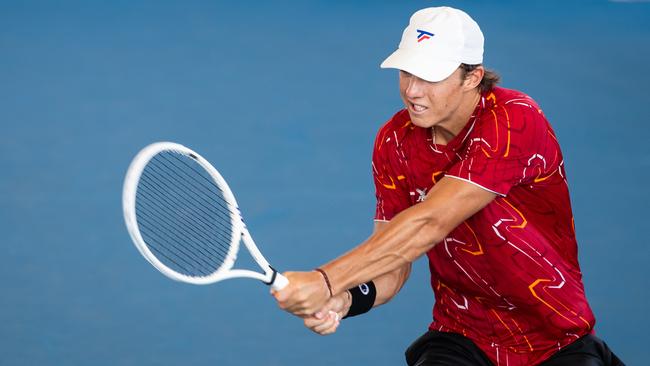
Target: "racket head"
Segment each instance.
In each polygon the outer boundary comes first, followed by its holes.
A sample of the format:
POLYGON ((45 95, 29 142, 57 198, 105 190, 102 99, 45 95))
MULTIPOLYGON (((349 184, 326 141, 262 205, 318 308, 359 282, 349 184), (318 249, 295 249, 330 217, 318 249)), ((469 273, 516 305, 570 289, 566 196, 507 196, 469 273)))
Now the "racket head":
POLYGON ((233 276, 229 272, 235 262, 244 226, 235 198, 224 178, 209 162, 194 151, 182 145, 171 142, 157 142, 146 147, 137 154, 130 165, 125 178, 123 189, 123 212, 127 228, 133 242, 142 256, 164 275, 174 280, 195 284, 209 284, 233 276), (192 169, 189 174, 200 174, 202 178, 212 182, 219 191, 221 203, 218 209, 221 213, 218 219, 225 228, 205 222, 206 218, 198 220, 185 212, 188 208, 182 206, 182 200, 192 200, 192 193, 185 195, 183 186, 174 189, 170 188, 164 183, 156 184, 155 179, 163 179, 166 174, 174 174, 175 167, 159 164, 158 167, 164 171, 154 174, 154 163, 167 157, 178 158, 178 164, 187 164, 186 168, 192 169), (174 232, 165 233, 168 237, 163 241, 151 228, 156 225, 161 231, 176 224, 180 226, 199 222, 191 234, 196 231, 213 230, 198 239, 194 238, 195 243, 182 249, 184 233, 169 236, 174 232), (206 238, 210 233, 219 238, 222 248, 213 251, 209 248, 204 247, 206 238), (143 210, 158 217, 145 220, 143 210), (193 268, 191 262, 199 262, 194 266, 208 266, 200 270, 193 268), (153 209, 146 206, 159 205, 156 201, 167 202, 153 209), (158 245, 167 246, 167 254, 158 245), (213 231, 219 229, 219 234, 213 231), (152 188, 154 185, 161 189, 152 188))

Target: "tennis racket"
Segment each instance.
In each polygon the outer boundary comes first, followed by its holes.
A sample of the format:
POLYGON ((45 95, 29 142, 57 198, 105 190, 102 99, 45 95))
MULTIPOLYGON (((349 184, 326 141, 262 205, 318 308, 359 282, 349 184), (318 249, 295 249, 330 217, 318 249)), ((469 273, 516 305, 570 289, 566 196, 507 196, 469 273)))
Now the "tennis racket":
POLYGON ((208 161, 187 147, 172 142, 158 142, 145 147, 136 155, 127 172, 123 189, 123 212, 128 231, 137 249, 153 266, 166 276, 175 280, 193 284, 211 284, 225 279, 241 277, 261 280, 275 290, 280 290, 288 284, 288 280, 271 267, 257 247, 244 223, 234 196, 224 178, 208 161), (258 272, 244 269, 233 269, 241 241, 263 271, 258 272))

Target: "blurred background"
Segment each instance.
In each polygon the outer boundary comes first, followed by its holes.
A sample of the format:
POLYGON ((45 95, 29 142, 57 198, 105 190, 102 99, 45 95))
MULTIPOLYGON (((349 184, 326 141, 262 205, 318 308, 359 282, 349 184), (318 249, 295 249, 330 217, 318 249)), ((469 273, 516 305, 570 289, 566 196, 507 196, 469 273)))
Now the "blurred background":
POLYGON ((635 1, 315 1, 0 1, 0 257, 0 365, 403 365, 403 350, 429 325, 433 300, 425 259, 419 260, 407 285, 393 302, 366 315, 344 322, 335 336, 314 336, 296 319, 278 309, 265 286, 250 280, 232 280, 205 287, 176 283, 159 274, 136 252, 124 227, 121 208, 122 181, 129 162, 139 149, 153 141, 172 140, 193 148, 217 166, 233 188, 252 234, 271 263, 281 270, 310 270, 360 243, 371 232, 375 201, 370 164, 373 138, 379 126, 401 107, 395 70, 379 70, 379 63, 395 49, 412 12, 427 6, 450 5, 466 10, 481 26, 486 38, 485 65, 501 73, 504 86, 525 91, 538 101, 554 127, 564 151, 587 294, 597 318, 597 332, 630 365, 643 365, 647 359, 650 243, 645 233, 650 162, 648 115, 650 75, 645 68, 650 55, 650 3, 635 1))

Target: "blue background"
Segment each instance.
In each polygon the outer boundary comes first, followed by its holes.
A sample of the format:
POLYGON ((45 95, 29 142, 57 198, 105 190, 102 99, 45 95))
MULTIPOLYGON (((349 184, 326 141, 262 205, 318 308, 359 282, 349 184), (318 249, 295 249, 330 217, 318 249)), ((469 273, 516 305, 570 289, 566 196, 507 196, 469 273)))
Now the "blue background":
MULTIPOLYGON (((233 188, 254 237, 271 263, 283 270, 307 270, 325 262, 362 241, 371 232, 374 198, 370 169, 371 146, 377 128, 400 107, 395 71, 380 70, 378 65, 396 46, 412 11, 441 2, 317 1, 261 1, 112 1, 0 2, 0 256, 0 365, 304 365, 395 365, 403 363, 403 349, 428 326, 433 300, 425 260, 419 260, 409 282, 393 302, 362 317, 345 321, 335 336, 320 337, 303 328, 300 321, 278 310, 266 287, 252 280, 234 280, 203 287, 171 282, 149 266, 132 245, 123 224, 121 201, 122 178, 132 157, 143 145, 160 140, 173 140, 193 147, 219 168, 233 188)), ((485 64, 501 73, 504 86, 525 91, 539 102, 555 128, 564 150, 587 294, 597 318, 597 331, 629 365, 642 365, 647 357, 649 251, 646 216, 650 203, 647 187, 650 164, 648 115, 650 40, 650 3, 599 1, 451 1, 443 3, 463 8, 477 20, 486 36, 485 64)))

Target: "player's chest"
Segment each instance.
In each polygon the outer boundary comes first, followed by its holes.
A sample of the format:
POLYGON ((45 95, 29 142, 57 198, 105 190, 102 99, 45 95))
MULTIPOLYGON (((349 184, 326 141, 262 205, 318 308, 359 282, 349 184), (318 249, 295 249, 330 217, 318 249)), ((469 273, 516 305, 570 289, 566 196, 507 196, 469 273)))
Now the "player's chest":
POLYGON ((456 152, 441 145, 437 146, 431 144, 429 141, 423 143, 410 146, 402 146, 402 151, 405 158, 402 162, 402 170, 406 172, 404 183, 409 193, 411 204, 415 204, 424 200, 427 194, 437 182, 441 180, 449 169, 462 158, 456 152))

